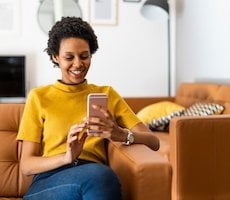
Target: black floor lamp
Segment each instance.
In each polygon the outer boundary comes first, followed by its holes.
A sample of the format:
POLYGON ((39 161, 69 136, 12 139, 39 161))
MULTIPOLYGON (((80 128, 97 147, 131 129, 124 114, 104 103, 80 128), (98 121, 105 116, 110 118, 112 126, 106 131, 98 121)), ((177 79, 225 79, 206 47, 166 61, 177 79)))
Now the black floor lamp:
POLYGON ((147 0, 143 5, 141 9, 141 14, 146 18, 150 20, 167 20, 168 28, 168 95, 171 96, 171 74, 170 49, 170 20, 169 9, 169 5, 167 0, 147 0))

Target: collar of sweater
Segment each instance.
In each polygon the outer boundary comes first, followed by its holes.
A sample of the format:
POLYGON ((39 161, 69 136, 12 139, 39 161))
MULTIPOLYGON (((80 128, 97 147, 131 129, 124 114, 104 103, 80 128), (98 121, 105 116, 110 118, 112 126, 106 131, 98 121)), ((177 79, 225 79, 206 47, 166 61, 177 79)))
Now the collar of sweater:
POLYGON ((82 91, 86 89, 88 84, 86 78, 82 83, 78 84, 66 84, 62 82, 60 81, 62 80, 57 80, 55 84, 54 85, 56 88, 66 92, 77 92, 82 91))

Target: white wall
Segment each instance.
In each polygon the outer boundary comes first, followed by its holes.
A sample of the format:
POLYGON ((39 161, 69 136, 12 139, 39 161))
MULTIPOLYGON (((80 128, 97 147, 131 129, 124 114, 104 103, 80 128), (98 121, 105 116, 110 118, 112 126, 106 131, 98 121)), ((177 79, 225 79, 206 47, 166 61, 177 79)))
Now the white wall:
MULTIPOLYGON (((108 84, 113 86, 122 96, 163 96, 168 94, 167 81, 167 24, 156 22, 149 22, 141 16, 139 11, 143 1, 140 3, 127 3, 122 0, 118 0, 119 4, 119 9, 118 13, 119 17, 118 26, 111 27, 107 26, 93 26, 98 37, 100 48, 93 57, 91 69, 87 77, 89 81, 98 84, 108 84)), ((54 69, 53 66, 45 52, 42 51, 46 48, 46 43, 48 38, 40 29, 37 22, 37 11, 39 4, 39 0, 34 1, 28 0, 10 0, 15 2, 20 1, 20 32, 14 36, 0 34, 0 54, 25 54, 27 58, 27 79, 29 83, 29 89, 42 85, 53 83, 56 79, 60 78, 60 73, 58 68, 54 69)), ((82 8, 84 20, 88 20, 88 0, 80 0, 79 3, 82 8)))
POLYGON ((177 5, 176 48, 176 84, 178 85, 182 82, 206 81, 219 82, 225 82, 230 83, 230 10, 230 0, 177 0, 177 5))

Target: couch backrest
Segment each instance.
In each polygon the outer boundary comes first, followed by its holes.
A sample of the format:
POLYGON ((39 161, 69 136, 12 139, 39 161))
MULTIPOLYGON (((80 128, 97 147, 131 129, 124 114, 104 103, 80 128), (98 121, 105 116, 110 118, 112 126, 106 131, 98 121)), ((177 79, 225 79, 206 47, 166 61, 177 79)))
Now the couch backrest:
POLYGON ((222 104, 225 108, 223 114, 230 114, 230 85, 219 84, 213 83, 182 83, 179 87, 176 93, 175 102, 186 107, 190 106, 191 105, 196 102, 211 102, 218 103, 222 104))
POLYGON ((0 197, 22 197, 31 181, 31 177, 27 177, 21 174, 20 167, 21 146, 20 142, 16 141, 16 137, 18 132, 20 122, 24 107, 24 104, 0 104, 0 197))

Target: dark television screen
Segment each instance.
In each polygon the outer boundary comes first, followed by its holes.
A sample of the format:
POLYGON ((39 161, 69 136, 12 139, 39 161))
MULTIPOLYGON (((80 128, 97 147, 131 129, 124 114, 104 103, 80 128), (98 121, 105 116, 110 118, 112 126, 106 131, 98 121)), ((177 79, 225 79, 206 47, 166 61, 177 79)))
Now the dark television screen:
POLYGON ((26 93, 25 78, 25 56, 0 56, 0 98, 3 97, 25 97, 26 93))

